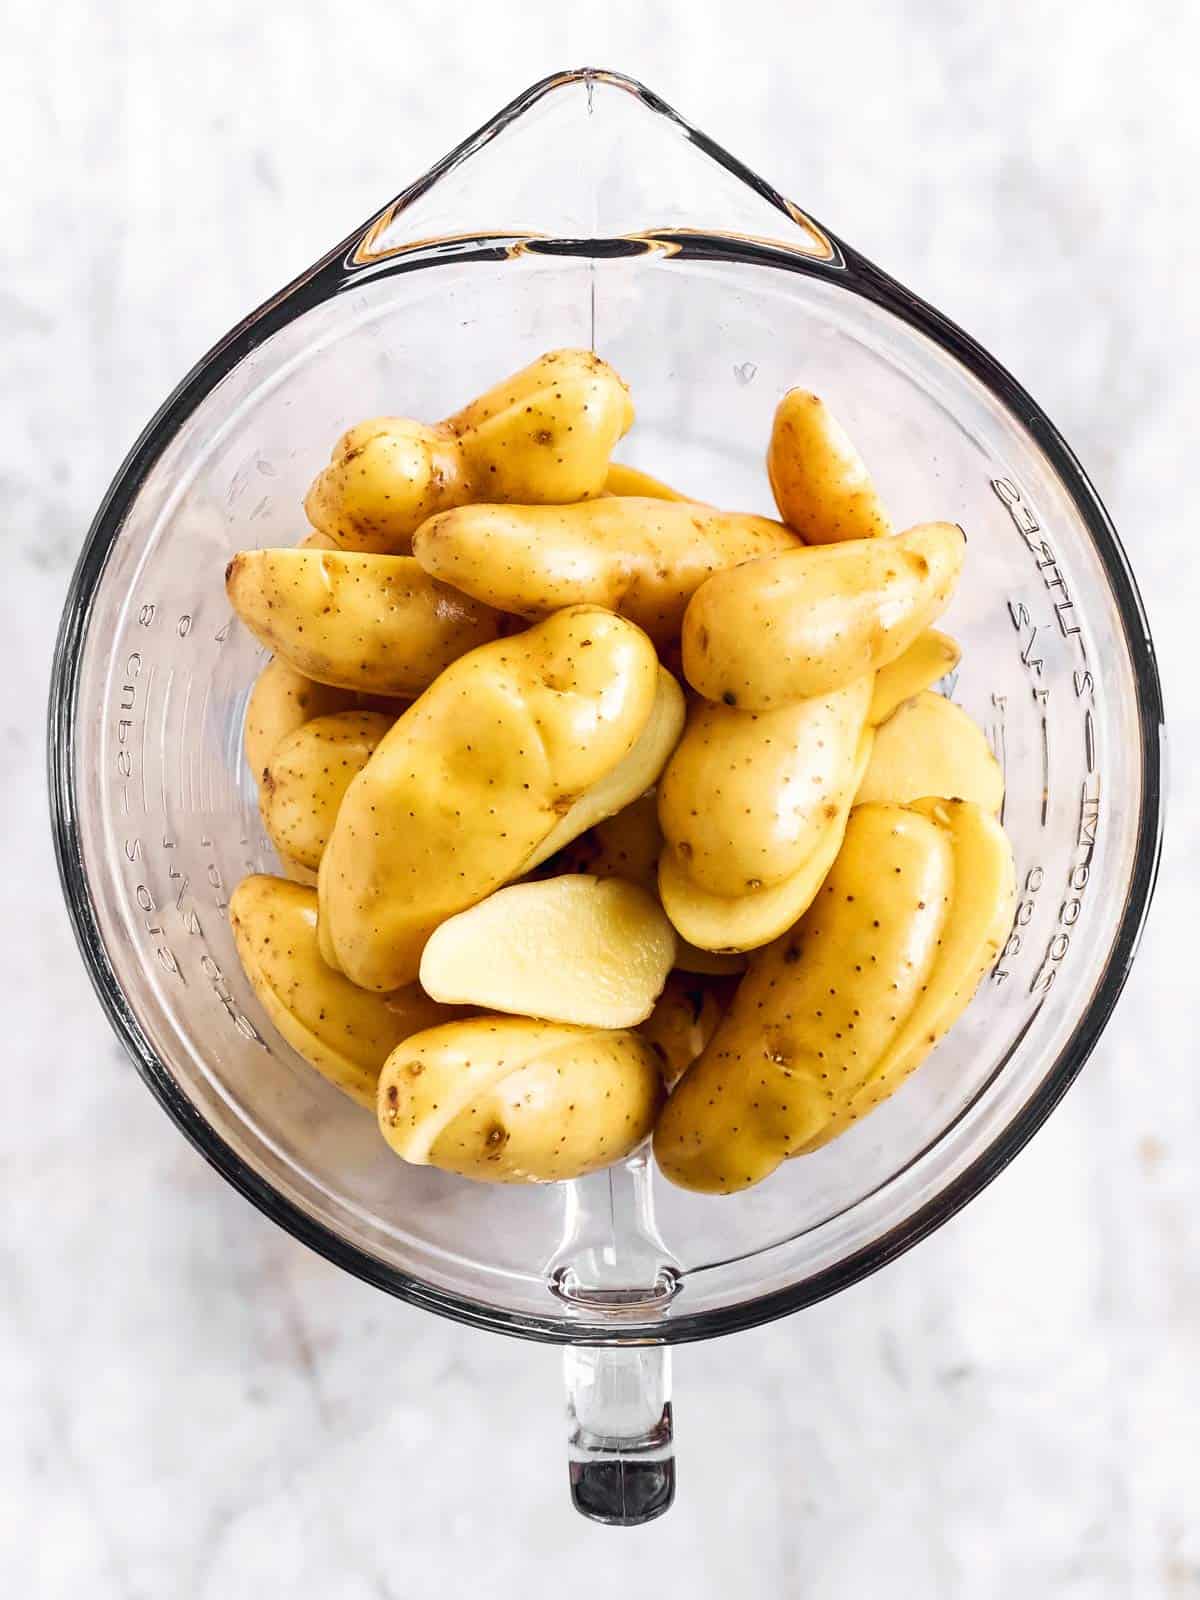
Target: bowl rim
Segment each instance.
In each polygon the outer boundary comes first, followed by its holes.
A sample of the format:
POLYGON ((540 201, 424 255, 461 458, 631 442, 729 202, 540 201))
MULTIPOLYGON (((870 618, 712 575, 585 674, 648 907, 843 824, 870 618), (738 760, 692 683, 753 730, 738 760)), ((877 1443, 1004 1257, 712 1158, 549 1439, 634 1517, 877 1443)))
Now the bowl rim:
MULTIPOLYGON (((1084 523, 1106 575, 1128 645, 1142 737, 1140 810, 1126 903, 1093 997, 1044 1079, 1006 1127, 945 1188, 875 1241, 803 1281, 724 1307, 669 1315, 665 1320, 612 1323, 512 1311, 442 1289, 391 1266, 345 1239, 277 1191, 215 1131, 181 1090, 156 1053, 116 979, 84 871, 76 783, 75 719, 82 655, 97 589, 123 522, 146 476, 184 420, 219 382, 259 344, 305 312, 359 280, 355 251, 371 230, 423 193, 546 96, 573 85, 602 82, 624 91, 775 207, 794 227, 799 209, 635 79, 615 71, 585 67, 552 74, 528 88, 319 261, 233 328, 196 364, 150 420, 113 479, 88 532, 66 597, 54 654, 48 704, 48 759, 51 824, 58 872, 79 950, 103 1009, 147 1086, 189 1141, 230 1184, 282 1228, 337 1266, 411 1304, 471 1326, 553 1344, 682 1343, 748 1329, 805 1308, 860 1281, 920 1242, 983 1190, 1029 1141, 1078 1076, 1111 1016, 1137 949, 1155 884, 1162 842, 1164 754, 1163 703, 1154 649, 1137 585, 1110 517, 1074 453, 1043 411, 1003 366, 955 324, 818 223, 812 224, 832 248, 828 258, 816 259, 781 241, 757 240, 728 249, 725 258, 776 266, 829 279, 886 310, 945 349, 1020 420, 1050 463, 1084 523)), ((478 240, 477 258, 497 255, 494 235, 478 240)), ((463 241, 456 239, 454 259, 463 260, 463 241)))

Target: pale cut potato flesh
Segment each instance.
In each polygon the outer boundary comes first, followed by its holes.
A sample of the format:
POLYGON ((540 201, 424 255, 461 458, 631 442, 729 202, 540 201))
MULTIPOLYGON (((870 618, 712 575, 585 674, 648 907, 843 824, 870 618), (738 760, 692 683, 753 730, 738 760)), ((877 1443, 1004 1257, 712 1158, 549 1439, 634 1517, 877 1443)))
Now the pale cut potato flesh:
POLYGON ((565 349, 549 352, 506 379, 442 422, 429 424, 398 417, 372 417, 349 430, 335 445, 329 466, 320 473, 308 492, 304 508, 316 528, 343 548, 373 552, 406 554, 417 526, 432 515, 480 498, 524 503, 573 502, 603 493, 611 450, 630 425, 633 413, 627 388, 612 368, 589 350, 565 349))
POLYGON ((289 735, 274 753, 262 776, 261 809, 265 828, 280 857, 316 872, 334 825, 337 812, 349 784, 364 766, 396 718, 377 712, 345 711, 312 719, 289 735))
POLYGON ((684 871, 675 853, 664 849, 659 865, 659 888, 662 904, 681 938, 702 949, 720 952, 750 951, 769 943, 802 916, 817 894, 840 849, 858 779, 866 768, 873 740, 873 730, 863 730, 852 781, 800 870, 775 885, 735 897, 717 896, 699 887, 684 871))
POLYGON ((877 672, 867 720, 873 727, 881 724, 897 710, 902 703, 929 688, 956 668, 961 658, 961 651, 956 641, 946 634, 935 629, 925 629, 902 654, 877 672))
POLYGON ((708 893, 734 897, 771 887, 797 874, 853 790, 857 754, 873 683, 869 676, 836 690, 766 712, 746 712, 697 698, 689 709, 686 730, 662 775, 658 788, 660 824, 683 875, 708 893))
POLYGON ((687 681, 704 697, 746 710, 763 710, 824 693, 880 669, 899 656, 949 603, 961 568, 966 539, 959 526, 932 522, 891 537, 785 550, 715 573, 696 590, 687 608, 682 634, 682 660, 687 681))
POLYGON ((496 638, 502 621, 496 612, 430 578, 412 557, 292 548, 245 551, 234 556, 226 571, 226 590, 235 611, 257 639, 307 677, 341 688, 395 696, 418 695, 445 667, 471 649, 496 638))
POLYGON ((892 530, 862 458, 842 426, 818 396, 797 387, 784 396, 776 411, 767 457, 768 475, 780 516, 811 545, 885 536, 892 530))
POLYGON ((622 463, 610 462, 604 486, 605 493, 613 496, 655 498, 673 501, 685 501, 689 498, 647 473, 622 463))
POLYGON ((903 704, 877 729, 871 758, 854 802, 858 804, 874 802, 905 804, 926 797, 968 800, 998 814, 1004 798, 1003 773, 981 730, 962 708, 932 691, 924 691, 903 704))
POLYGON ((573 1025, 621 1029, 647 1019, 675 961, 675 930, 655 900, 639 887, 617 878, 569 875, 511 885, 439 925, 426 943, 420 965, 420 984, 433 999, 573 1025))
POLYGON ((944 935, 954 888, 954 855, 948 832, 932 820, 900 807, 870 806, 853 813, 838 860, 803 921, 754 958, 722 1023, 672 1094, 657 1125, 654 1147, 659 1166, 673 1183, 703 1192, 730 1193, 755 1185, 825 1129, 838 1107, 852 1099, 903 1032, 930 980, 944 935))
POLYGON ((325 958, 367 989, 391 989, 416 978, 425 942, 440 922, 478 902, 515 876, 578 796, 623 760, 641 735, 654 705, 660 669, 646 634, 621 618, 594 607, 568 609, 520 634, 485 645, 452 664, 393 726, 344 796, 320 869, 320 944, 325 958))
POLYGON ((379 1072, 391 1051, 411 1035, 462 1014, 430 1000, 416 984, 391 994, 366 993, 332 970, 320 958, 316 934, 317 896, 313 889, 268 876, 250 876, 239 883, 230 900, 229 915, 241 963, 262 1006, 283 1038, 314 1068, 356 1102, 374 1109, 379 1072))
POLYGON ((594 825, 614 816, 653 786, 682 734, 685 717, 685 703, 682 690, 670 673, 660 666, 654 705, 644 730, 627 756, 576 801, 526 863, 524 871, 531 871, 594 825))
POLYGON ((689 598, 710 574, 768 552, 802 548, 795 534, 776 521, 747 514, 723 512, 699 503, 648 497, 610 497, 564 506, 469 505, 424 522, 414 537, 413 553, 431 575, 492 607, 533 618, 575 603, 597 604, 630 618, 661 644, 676 640, 689 598))
POLYGON ((377 1106, 380 1129, 390 1147, 407 1162, 433 1166, 484 1182, 526 1183, 568 1180, 608 1166, 632 1153, 652 1129, 663 1094, 655 1056, 647 1042, 631 1031, 582 1028, 492 1015, 437 1028, 411 1038, 389 1058, 380 1077, 377 1106))

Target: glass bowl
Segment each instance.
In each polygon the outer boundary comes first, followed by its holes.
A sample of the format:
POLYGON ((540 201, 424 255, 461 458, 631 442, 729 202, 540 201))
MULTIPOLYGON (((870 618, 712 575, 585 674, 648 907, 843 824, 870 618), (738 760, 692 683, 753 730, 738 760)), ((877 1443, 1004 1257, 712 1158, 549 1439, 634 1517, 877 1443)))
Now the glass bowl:
POLYGON ((863 1277, 940 1224, 996 1174, 1037 1128, 1088 1057, 1123 985, 1152 889, 1160 830, 1160 693, 1143 611, 1115 531, 1071 451, 1029 396, 972 340, 625 77, 586 69, 540 82, 231 333, 183 381, 134 447, 95 518, 65 607, 49 708, 53 822, 62 880, 84 958, 108 1015, 156 1097, 211 1162, 266 1213, 334 1262, 408 1301, 487 1329, 568 1344, 576 1502, 604 1520, 640 1521, 670 1502, 671 1464, 663 1345, 738 1330, 796 1310, 863 1277), (269 1025, 238 965, 225 908, 240 877, 273 868, 239 738, 246 698, 264 656, 225 602, 222 571, 237 548, 294 543, 303 532, 302 495, 337 435, 362 417, 387 412, 437 419, 546 348, 594 346, 630 382, 639 418, 618 454, 707 501, 771 513, 763 456, 775 402, 795 382, 822 392, 861 447, 897 527, 938 518, 962 523, 970 541, 964 580, 944 624, 964 645, 963 663, 944 688, 984 726, 1007 775, 1005 823, 1016 850, 1020 899, 1008 946, 963 1019, 901 1091, 843 1137, 746 1194, 712 1199, 666 1186, 642 1159, 576 1184, 526 1189, 485 1187, 396 1161, 366 1115, 305 1066, 269 1025))

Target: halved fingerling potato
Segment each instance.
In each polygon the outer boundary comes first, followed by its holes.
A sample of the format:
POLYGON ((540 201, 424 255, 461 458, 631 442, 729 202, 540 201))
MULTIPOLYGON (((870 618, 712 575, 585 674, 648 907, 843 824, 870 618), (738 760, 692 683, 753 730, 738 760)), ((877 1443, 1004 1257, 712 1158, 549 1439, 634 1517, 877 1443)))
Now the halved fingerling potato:
POLYGON ((663 773, 658 789, 660 825, 683 874, 707 892, 732 898, 773 886, 797 874, 845 803, 855 779, 856 757, 873 685, 869 675, 840 689, 767 712, 746 712, 697 698, 690 707, 685 731, 663 773))
POLYGON ((496 612, 430 578, 412 557, 292 548, 245 551, 234 556, 226 571, 226 588, 232 606, 255 637, 307 677, 341 688, 395 696, 418 695, 444 668, 466 652, 497 637, 501 620, 496 612))
POLYGON ((837 419, 817 395, 797 387, 786 394, 776 410, 767 457, 768 473, 777 507, 783 520, 812 545, 887 536, 892 530, 860 454, 837 419))
POLYGON ((409 1163, 435 1166, 479 1181, 517 1183, 562 1181, 595 1171, 629 1155, 651 1131, 664 1094, 655 1056, 648 1043, 631 1031, 579 1028, 512 1017, 482 1017, 432 1029, 407 1040, 388 1060, 380 1077, 377 1104, 380 1129, 391 1148, 409 1163))
POLYGON ((928 689, 956 668, 961 658, 960 646, 950 636, 935 629, 925 629, 904 652, 877 672, 867 721, 875 727, 887 720, 903 702, 928 689))
POLYGON ((472 504, 430 519, 419 528, 413 540, 413 553, 431 575, 497 609, 536 618, 577 602, 600 605, 632 619, 659 644, 677 639, 688 599, 712 573, 773 550, 800 548, 797 537, 780 523, 747 514, 723 512, 699 503, 647 497, 609 497, 578 504, 555 506, 472 504))
POLYGON ((241 963, 262 1006, 282 1037, 316 1070, 357 1102, 374 1109, 379 1072, 391 1051, 411 1035, 462 1015, 462 1011, 437 1005, 415 984, 391 994, 368 994, 331 969, 320 958, 316 934, 317 894, 312 888, 261 874, 243 879, 230 898, 229 914, 241 963))
POLYGON ((310 720, 287 737, 276 750, 264 770, 261 788, 261 807, 265 828, 280 856, 316 872, 347 788, 396 719, 378 712, 344 711, 310 720))
POLYGON ((535 503, 575 501, 603 492, 611 450, 633 419, 628 390, 614 370, 591 351, 565 349, 547 353, 440 423, 429 424, 390 415, 368 419, 348 431, 335 445, 330 463, 312 483, 305 508, 316 529, 345 549, 406 555, 416 528, 430 516, 478 498, 535 503))
POLYGON ((646 1020, 675 961, 675 932, 656 900, 635 885, 617 878, 568 875, 510 885, 441 924, 428 939, 420 963, 420 985, 436 1000, 582 1026, 624 1028, 646 1020))
POLYGON ((731 1193, 761 1181, 787 1157, 819 1136, 839 1106, 852 1098, 903 1031, 936 964, 954 890, 954 856, 948 833, 931 819, 900 807, 870 806, 853 813, 840 854, 812 908, 798 925, 753 958, 731 1006, 703 1053, 675 1089, 658 1122, 654 1146, 659 1165, 671 1182, 704 1192, 731 1193))
POLYGON ((961 568, 965 544, 964 532, 954 524, 931 522, 892 537, 784 550, 714 574, 696 590, 687 608, 682 635, 683 666, 689 684, 707 698, 747 710, 763 710, 824 693, 884 667, 903 653, 949 602, 961 568))
POLYGON ((593 607, 566 610, 520 634, 483 646, 450 665, 391 729, 345 794, 320 867, 321 941, 326 958, 367 989, 392 989, 417 977, 422 949, 435 927, 515 877, 574 801, 627 757, 649 721, 658 688, 659 667, 646 634, 621 618, 593 607))
POLYGON ((906 804, 924 797, 956 798, 971 801, 994 813, 999 813, 1004 797, 1003 773, 981 730, 961 707, 930 690, 904 702, 876 731, 871 758, 856 795, 855 804, 875 802, 906 804))
POLYGON ((576 801, 538 847, 524 869, 529 872, 594 825, 616 815, 654 785, 681 736, 685 718, 685 703, 682 689, 668 671, 659 666, 655 702, 644 729, 627 756, 576 801))

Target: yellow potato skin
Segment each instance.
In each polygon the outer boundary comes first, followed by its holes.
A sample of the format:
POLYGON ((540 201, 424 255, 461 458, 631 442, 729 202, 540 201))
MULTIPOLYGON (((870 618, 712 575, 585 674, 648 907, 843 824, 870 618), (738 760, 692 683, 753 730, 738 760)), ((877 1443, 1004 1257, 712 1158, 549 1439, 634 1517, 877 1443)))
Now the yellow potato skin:
POLYGON ((604 493, 614 496, 630 496, 656 498, 671 501, 685 501, 689 498, 647 473, 622 463, 612 462, 609 467, 604 486, 604 493))
POLYGON ((904 804, 927 797, 968 800, 998 814, 1004 798, 1003 773, 982 732, 961 707, 930 690, 904 702, 877 730, 871 758, 856 797, 856 803, 885 802, 904 804))
POLYGON ((354 708, 357 700, 353 692, 318 683, 300 673, 278 655, 268 662, 256 680, 247 703, 243 733, 243 746, 247 764, 256 781, 260 781, 272 755, 285 738, 312 719, 354 708))
POLYGON ((706 698, 749 710, 766 710, 839 687, 882 668, 902 654, 949 602, 962 565, 966 537, 955 524, 922 524, 898 536, 783 551, 715 574, 696 591, 687 609, 682 632, 683 669, 690 685, 706 698))
POLYGON ((379 1124, 385 1140, 400 1157, 484 1182, 525 1183, 562 1181, 598 1170, 628 1156, 651 1130, 664 1093, 652 1048, 634 1032, 580 1028, 507 1017, 485 1016, 437 1028, 411 1038, 389 1058, 380 1077, 377 1101, 379 1124))
POLYGON ((612 368, 589 350, 565 349, 547 353, 440 423, 428 424, 397 417, 373 417, 350 430, 336 443, 329 466, 315 479, 306 499, 306 512, 315 528, 347 549, 405 555, 419 524, 432 515, 480 498, 526 503, 567 502, 598 496, 604 489, 611 450, 630 425, 633 414, 627 388, 612 368))
POLYGON ((867 721, 874 726, 882 725, 904 702, 925 690, 955 669, 961 658, 960 646, 950 636, 935 629, 925 629, 902 654, 885 666, 876 674, 872 698, 867 721))
POLYGON ((486 645, 453 663, 392 728, 345 794, 320 870, 321 940, 325 956, 364 988, 389 990, 415 979, 423 946, 435 927, 515 877, 562 812, 630 751, 650 715, 657 689, 658 665, 651 643, 633 624, 594 607, 566 610, 521 634, 486 645))
POLYGON ((708 893, 736 897, 772 886, 800 870, 853 791, 857 754, 873 682, 869 675, 831 693, 758 714, 699 699, 692 703, 683 737, 662 774, 658 789, 660 825, 682 873, 708 893))
POLYGON ((800 549, 798 538, 780 523, 746 514, 724 512, 693 502, 634 496, 603 498, 580 504, 556 506, 469 505, 430 519, 414 535, 413 553, 431 575, 488 605, 533 618, 577 602, 599 605, 632 619, 659 644, 677 639, 688 601, 700 585, 715 572, 772 551, 800 549))
POLYGON ((753 958, 731 1007, 707 1047, 676 1088, 659 1121, 653 1143, 658 1164, 671 1182, 701 1192, 732 1193, 762 1181, 786 1158, 821 1134, 839 1105, 857 1091, 905 1025, 933 971, 954 888, 953 852, 946 832, 928 818, 899 807, 865 807, 853 813, 840 854, 821 892, 800 924, 753 958))
POLYGON ((280 856, 316 872, 346 790, 396 719, 377 712, 345 711, 312 719, 287 737, 274 753, 262 775, 261 808, 266 830, 280 856))
POLYGON ((671 1089, 703 1051, 716 1030, 731 998, 735 983, 733 979, 708 977, 678 970, 671 974, 650 1017, 638 1026, 637 1031, 650 1045, 657 1058, 664 1085, 671 1089))
POLYGON ((494 611, 430 578, 411 557, 298 549, 266 549, 238 553, 226 569, 226 591, 236 613, 258 640, 308 678, 340 688, 392 696, 412 696, 420 693, 453 660, 497 636, 502 621, 494 611))
POLYGON ((781 518, 810 544, 821 545, 837 542, 887 536, 892 530, 859 452, 823 401, 811 392, 796 387, 785 395, 776 410, 767 457, 768 475, 781 518))
POLYGON ((439 1006, 414 985, 388 995, 366 993, 326 966, 319 954, 316 935, 317 895, 314 889, 273 877, 257 875, 243 879, 230 898, 229 915, 241 963, 263 1007, 280 1034, 311 1066, 358 1103, 374 1109, 379 1072, 391 1052, 412 1034, 462 1015, 461 1009, 439 1006))

